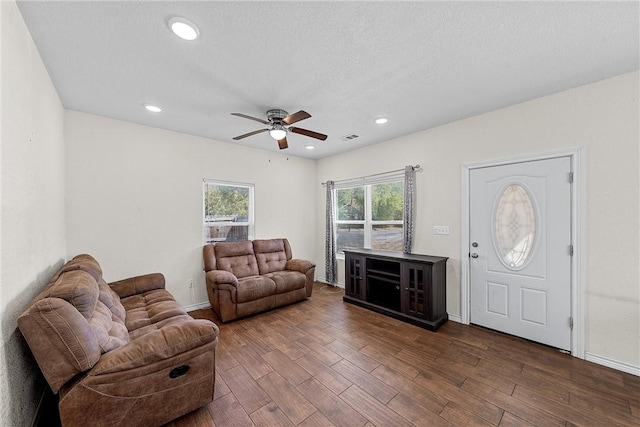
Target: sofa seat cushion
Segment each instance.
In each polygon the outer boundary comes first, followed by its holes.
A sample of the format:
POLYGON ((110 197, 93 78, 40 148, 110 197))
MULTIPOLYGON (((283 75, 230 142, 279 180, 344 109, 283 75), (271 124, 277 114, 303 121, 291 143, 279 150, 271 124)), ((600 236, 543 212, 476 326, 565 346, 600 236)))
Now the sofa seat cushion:
POLYGON ((126 311, 126 318, 125 322, 131 340, 150 332, 164 327, 171 324, 192 319, 177 302, 173 298, 169 292, 163 289, 158 289, 122 299, 122 304, 126 311))
POLYGON ((239 279, 236 294, 237 303, 244 303, 260 299, 265 297, 272 296, 276 293, 276 285, 274 281, 267 277, 263 276, 251 276, 245 278, 239 279))
POLYGON ((127 312, 137 309, 146 307, 153 304, 170 301, 176 301, 169 292, 164 289, 155 289, 150 291, 149 291, 127 297, 121 299, 121 303, 127 312))
POLYGON ((279 271, 265 274, 264 276, 274 281, 276 288, 275 293, 279 294, 303 288, 305 288, 306 282, 305 274, 295 271, 284 270, 286 271, 279 271))

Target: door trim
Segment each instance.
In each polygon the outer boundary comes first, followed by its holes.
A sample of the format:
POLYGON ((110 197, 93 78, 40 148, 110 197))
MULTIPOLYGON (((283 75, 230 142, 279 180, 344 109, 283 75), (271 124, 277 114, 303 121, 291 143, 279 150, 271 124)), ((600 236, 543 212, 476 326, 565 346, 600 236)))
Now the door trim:
POLYGON ((470 170, 533 161, 553 159, 563 157, 569 157, 573 174, 573 183, 571 191, 571 239, 574 250, 574 254, 571 260, 571 310, 573 321, 573 328, 571 332, 571 354, 575 357, 585 359, 585 340, 583 284, 586 251, 584 223, 582 218, 585 211, 584 182, 585 172, 581 161, 582 149, 577 148, 555 152, 491 161, 465 164, 461 164, 461 229, 460 252, 461 268, 460 272, 461 290, 460 297, 461 323, 470 324, 470 276, 469 253, 470 221, 470 170))

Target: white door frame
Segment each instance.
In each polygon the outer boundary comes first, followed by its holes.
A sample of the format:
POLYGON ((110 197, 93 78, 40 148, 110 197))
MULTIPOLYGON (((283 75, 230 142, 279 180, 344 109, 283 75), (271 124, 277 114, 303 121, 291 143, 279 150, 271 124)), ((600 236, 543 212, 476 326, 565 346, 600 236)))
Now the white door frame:
POLYGON ((571 237, 574 253, 571 262, 571 310, 573 321, 573 327, 571 333, 571 354, 584 360, 585 350, 584 304, 582 295, 585 260, 585 232, 582 217, 585 211, 584 182, 585 171, 581 164, 581 148, 576 148, 568 150, 529 156, 477 163, 463 164, 461 168, 461 234, 460 249, 461 271, 461 323, 470 324, 470 281, 469 248, 470 226, 470 171, 473 169, 564 157, 569 157, 573 174, 573 183, 571 193, 571 237))

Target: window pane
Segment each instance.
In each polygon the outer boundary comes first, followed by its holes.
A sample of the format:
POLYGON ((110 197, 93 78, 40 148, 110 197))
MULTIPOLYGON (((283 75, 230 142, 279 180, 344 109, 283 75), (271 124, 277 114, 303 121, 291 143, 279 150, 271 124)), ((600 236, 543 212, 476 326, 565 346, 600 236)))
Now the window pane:
POLYGON ((404 195, 403 182, 393 182, 389 183, 372 185, 371 191, 372 197, 372 220, 377 221, 382 221, 403 220, 403 201, 404 195))
POLYGON ((240 241, 252 238, 253 228, 252 208, 253 204, 253 185, 220 183, 205 180, 203 188, 204 206, 204 243, 213 243, 223 241, 240 241))
POLYGON ((249 202, 249 197, 250 191, 248 187, 214 184, 208 183, 205 187, 205 221, 226 221, 235 222, 248 220, 249 202))
POLYGON ((222 226, 208 226, 206 234, 206 243, 214 243, 224 241, 241 241, 248 240, 248 226, 244 225, 222 226))
POLYGON ((364 211, 365 207, 364 198, 364 187, 355 187, 336 190, 336 204, 338 211, 338 220, 364 220, 364 211))
POLYGON ((337 230, 337 250, 340 254, 346 247, 359 248, 364 248, 364 224, 338 224, 336 228, 337 230))
POLYGON ((371 244, 373 249, 393 251, 403 251, 403 224, 391 224, 389 225, 373 225, 371 244))

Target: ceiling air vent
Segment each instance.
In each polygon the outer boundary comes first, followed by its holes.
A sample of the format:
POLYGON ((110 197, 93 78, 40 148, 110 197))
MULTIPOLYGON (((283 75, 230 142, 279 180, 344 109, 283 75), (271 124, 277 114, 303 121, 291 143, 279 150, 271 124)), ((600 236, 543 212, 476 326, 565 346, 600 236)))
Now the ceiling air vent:
POLYGON ((353 134, 349 134, 340 138, 341 140, 346 141, 352 140, 357 138, 360 136, 353 134))

